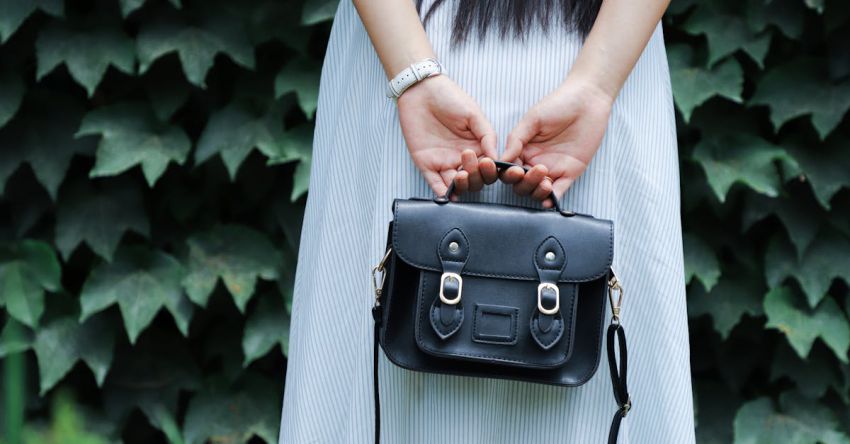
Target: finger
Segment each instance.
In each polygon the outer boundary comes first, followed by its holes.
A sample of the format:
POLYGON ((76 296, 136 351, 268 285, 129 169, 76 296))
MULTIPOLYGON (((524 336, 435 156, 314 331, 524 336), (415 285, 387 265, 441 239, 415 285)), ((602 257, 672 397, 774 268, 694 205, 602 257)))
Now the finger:
POLYGON ((478 166, 483 182, 487 184, 491 184, 495 182, 498 178, 498 170, 495 163, 491 158, 486 157, 481 159, 478 166))
POLYGON ((501 159, 502 161, 513 162, 519 158, 523 148, 534 136, 538 130, 537 119, 529 116, 528 112, 517 124, 510 133, 507 138, 506 147, 501 159))
POLYGON ((566 177, 566 176, 557 179, 553 184, 553 193, 555 194, 556 198, 561 199, 565 193, 574 182, 574 178, 566 177))
POLYGON ((467 149, 462 152, 461 156, 463 169, 468 175, 469 191, 476 192, 481 190, 483 186, 483 180, 479 171, 479 161, 474 151, 467 149))
POLYGON ((532 198, 539 201, 543 201, 547 199, 551 194, 553 185, 551 181, 548 177, 545 177, 535 189, 531 193, 532 198))
POLYGON ((548 173, 548 169, 543 165, 537 165, 527 172, 523 178, 522 181, 514 185, 514 190, 517 194, 524 195, 530 195, 544 179, 548 173))
POLYGON ((444 196, 448 189, 447 183, 442 176, 438 173, 434 171, 423 171, 423 175, 426 181, 432 189, 436 196, 444 196))
POLYGON ((469 180, 469 173, 464 170, 458 172, 454 177, 455 187, 454 194, 459 195, 464 193, 468 191, 470 183, 469 180))
POLYGON ((473 114, 469 121, 469 126, 472 133, 479 141, 483 154, 488 157, 496 158, 496 133, 489 121, 480 110, 473 114))
POLYGON ((502 181, 508 184, 514 184, 518 183, 524 178, 525 172, 522 167, 517 166, 513 166, 503 171, 500 177, 502 181))

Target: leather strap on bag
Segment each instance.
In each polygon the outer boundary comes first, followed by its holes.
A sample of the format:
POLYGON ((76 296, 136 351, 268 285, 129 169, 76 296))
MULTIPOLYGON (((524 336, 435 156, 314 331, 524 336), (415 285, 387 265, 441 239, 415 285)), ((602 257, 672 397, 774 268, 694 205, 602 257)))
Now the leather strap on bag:
MULTIPOLYGON (((612 270, 611 278, 608 282, 608 291, 612 314, 612 319, 607 331, 607 355, 614 397, 618 406, 611 423, 608 438, 608 444, 616 444, 622 420, 632 408, 632 403, 627 386, 627 350, 625 332, 620 320, 620 313, 623 295, 623 289, 612 270), (618 292, 618 298, 614 299, 614 292, 618 292), (615 340, 618 346, 615 348, 615 340), (619 353, 619 364, 617 359, 619 353)), ((388 250, 381 262, 372 270, 373 286, 375 293, 375 303, 372 309, 372 314, 374 322, 373 339, 373 386, 375 421, 375 429, 374 440, 375 444, 380 444, 380 400, 378 371, 380 331, 382 320, 383 308, 380 301, 385 275, 384 264, 392 251, 388 250), (380 283, 377 279, 380 272, 380 283)))

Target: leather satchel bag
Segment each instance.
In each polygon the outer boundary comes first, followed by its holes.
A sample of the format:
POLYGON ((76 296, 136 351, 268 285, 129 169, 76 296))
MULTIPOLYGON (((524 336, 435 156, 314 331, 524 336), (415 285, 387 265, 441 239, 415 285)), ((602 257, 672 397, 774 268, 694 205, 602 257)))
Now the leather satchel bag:
MULTIPOLYGON (((612 308, 612 320, 607 329, 607 351, 615 402, 618 406, 610 427, 608 443, 615 444, 621 421, 632 407, 626 381, 627 358, 625 336, 619 319, 623 291, 611 268, 613 256, 613 222, 561 209, 553 195, 554 209, 546 210, 485 203, 453 202, 448 199, 454 189, 453 183, 446 195, 432 199, 396 199, 393 204, 393 219, 389 226, 386 254, 372 272, 375 293, 374 316, 374 361, 375 443, 380 442, 380 399, 378 385, 378 344, 393 364, 415 371, 518 380, 568 387, 580 386, 590 380, 599 365, 607 300, 612 308)), ((514 165, 497 161, 500 171, 514 165)))

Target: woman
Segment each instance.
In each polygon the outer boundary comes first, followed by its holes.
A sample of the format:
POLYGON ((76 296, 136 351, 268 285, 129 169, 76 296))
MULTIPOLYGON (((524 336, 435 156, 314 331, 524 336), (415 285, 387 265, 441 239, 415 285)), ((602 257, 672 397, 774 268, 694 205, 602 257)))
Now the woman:
MULTIPOLYGON (((660 19, 668 0, 495 0, 381 0, 341 1, 333 26, 322 75, 313 154, 313 166, 295 284, 289 358, 280 435, 280 443, 361 443, 373 440, 370 267, 382 256, 392 198, 441 196, 454 179, 461 194, 497 180, 494 158, 531 166, 530 170, 511 168, 500 176, 510 187, 495 183, 469 199, 526 205, 554 191, 566 208, 615 221, 615 269, 628 290, 622 318, 630 338, 629 386, 635 403, 621 430, 620 443, 686 443, 694 440, 679 201, 678 165, 674 113, 660 19), (395 102, 384 97, 387 83, 410 65, 429 58, 439 60, 447 72, 415 82, 395 102)), ((538 442, 605 443, 614 403, 607 372, 600 369, 589 383, 577 388, 561 388, 521 382, 428 374, 400 369, 382 356, 379 365, 382 405, 382 443, 519 443, 538 442)))

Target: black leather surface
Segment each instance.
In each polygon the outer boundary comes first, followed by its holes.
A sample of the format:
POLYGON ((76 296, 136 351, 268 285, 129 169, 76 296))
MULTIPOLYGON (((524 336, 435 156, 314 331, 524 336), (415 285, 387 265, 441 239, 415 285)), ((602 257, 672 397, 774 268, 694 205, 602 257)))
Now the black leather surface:
POLYGON ((531 336, 530 322, 533 314, 537 312, 536 283, 527 281, 473 277, 469 276, 464 277, 462 300, 466 316, 474 322, 463 321, 457 332, 444 339, 433 330, 431 323, 432 303, 438 288, 440 275, 436 272, 424 271, 419 274, 418 294, 416 300, 415 336, 417 346, 424 352, 435 356, 490 363, 541 368, 550 368, 564 365, 571 356, 571 327, 574 322, 577 284, 560 283, 561 311, 568 324, 561 339, 554 346, 547 350, 540 347, 531 336), (482 320, 472 312, 476 305, 495 305, 517 309, 515 331, 503 332, 517 337, 513 344, 493 344, 474 340, 475 320, 482 320))
MULTIPOLYGON (((521 380, 566 386, 581 385, 590 379, 598 367, 607 300, 606 285, 613 253, 612 222, 584 216, 566 217, 554 212, 486 204, 462 203, 437 204, 429 200, 397 200, 394 204, 395 218, 389 229, 388 244, 394 247, 387 268, 387 281, 384 291, 380 343, 387 357, 398 366, 418 371, 521 380), (436 334, 429 321, 443 265, 438 252, 444 236, 457 227, 468 243, 468 256, 462 270, 463 282, 462 301, 465 319, 456 332, 444 340, 436 334), (548 351, 531 338, 532 314, 537 313, 537 287, 540 277, 535 258, 538 248, 551 236, 562 246, 565 264, 558 280, 563 328, 562 335, 548 351), (488 307, 495 317, 481 317, 479 311, 488 307)), ((558 326, 551 322, 541 338, 558 326)), ((556 250, 557 262, 561 260, 560 252, 556 250)))
POLYGON ((564 251, 566 264, 558 278, 558 282, 584 282, 598 279, 606 275, 613 259, 613 225, 610 221, 579 215, 568 217, 552 211, 484 203, 452 202, 438 204, 432 200, 398 199, 393 202, 394 216, 392 243, 394 251, 402 260, 415 267, 439 272, 443 271, 438 248, 444 236, 456 229, 463 233, 464 239, 468 244, 468 257, 463 268, 464 275, 538 281, 539 277, 535 259, 537 248, 550 237, 556 240, 564 251))

